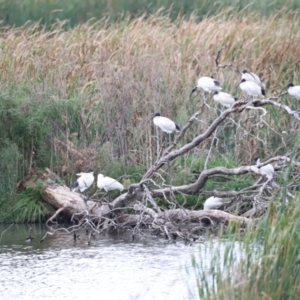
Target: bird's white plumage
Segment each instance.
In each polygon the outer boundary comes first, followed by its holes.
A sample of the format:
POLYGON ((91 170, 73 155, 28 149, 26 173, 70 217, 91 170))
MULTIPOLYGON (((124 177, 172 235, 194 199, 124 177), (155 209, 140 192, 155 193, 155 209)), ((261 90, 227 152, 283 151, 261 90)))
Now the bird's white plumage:
POLYGON ((240 79, 245 79, 246 81, 250 81, 254 82, 260 86, 260 87, 264 88, 264 84, 259 77, 255 74, 251 72, 246 71, 248 70, 243 70, 242 73, 242 78, 240 79))
POLYGON ((222 88, 219 82, 216 80, 210 77, 201 77, 198 81, 196 88, 204 90, 206 92, 210 92, 215 91, 222 90, 222 88))
POLYGON ((124 187, 121 183, 114 179, 103 175, 104 174, 98 174, 97 179, 97 186, 99 189, 103 189, 107 192, 113 190, 118 190, 122 191, 124 188, 124 187))
POLYGON ((217 209, 225 203, 222 202, 222 198, 217 198, 219 197, 211 196, 213 197, 209 197, 204 203, 204 210, 208 210, 217 209))
POLYGON ((292 96, 296 98, 298 100, 300 100, 300 86, 290 86, 288 89, 288 93, 292 96))
POLYGON ((250 96, 259 97, 264 97, 263 93, 264 93, 263 89, 256 83, 252 81, 247 81, 244 79, 243 78, 239 85, 240 88, 250 96))
POLYGON ((176 124, 173 121, 168 118, 160 116, 154 116, 153 121, 154 125, 158 127, 164 132, 169 133, 169 134, 175 131, 179 131, 179 129, 178 125, 176 128, 176 124))
POLYGON ((79 189, 80 192, 84 192, 86 190, 92 185, 94 181, 94 177, 93 172, 85 173, 82 173, 84 172, 75 175, 80 176, 76 181, 74 185, 75 185, 77 181, 78 184, 79 185, 72 188, 71 187, 71 191, 76 191, 79 189))
POLYGON ((233 105, 234 101, 235 103, 235 98, 231 95, 227 93, 223 92, 220 92, 216 91, 213 96, 213 99, 217 102, 218 102, 222 105, 228 108, 233 105))
MULTIPOLYGON (((259 167, 259 170, 270 179, 272 179, 275 173, 275 170, 272 164, 269 164, 259 167)), ((256 162, 257 166, 260 165, 260 159, 258 158, 257 157, 256 162)))

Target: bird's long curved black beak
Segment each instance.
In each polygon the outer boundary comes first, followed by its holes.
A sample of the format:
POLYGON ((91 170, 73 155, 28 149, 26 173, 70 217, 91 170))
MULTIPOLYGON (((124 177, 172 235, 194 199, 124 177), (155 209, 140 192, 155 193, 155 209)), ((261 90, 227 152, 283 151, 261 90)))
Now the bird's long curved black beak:
POLYGON ((148 124, 153 118, 153 116, 150 116, 152 117, 148 119, 146 123, 148 124))
POLYGON ((289 83, 287 86, 283 87, 281 91, 280 92, 279 96, 283 94, 281 93, 289 87, 289 83))
POLYGON ((236 90, 238 88, 241 83, 241 80, 236 87, 236 90))
POLYGON ((147 120, 147 124, 148 123, 154 118, 155 114, 154 114, 147 120))
POLYGON ((255 79, 254 75, 250 72, 247 71, 245 72, 249 74, 255 79))
POLYGON ((197 90, 197 86, 193 88, 189 96, 189 99, 191 97, 193 93, 197 90))

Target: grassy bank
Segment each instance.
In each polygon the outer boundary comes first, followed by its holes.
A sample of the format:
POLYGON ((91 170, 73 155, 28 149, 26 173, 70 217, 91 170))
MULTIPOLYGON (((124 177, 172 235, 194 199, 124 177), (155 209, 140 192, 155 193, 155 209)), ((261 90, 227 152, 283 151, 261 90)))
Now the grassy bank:
POLYGON ((159 10, 162 15, 167 15, 174 20, 183 15, 188 17, 192 14, 196 16, 200 21, 203 17, 217 14, 224 10, 229 9, 235 14, 241 12, 247 14, 252 12, 258 13, 262 16, 269 16, 276 11, 284 9, 285 11, 292 12, 300 8, 300 1, 292 0, 276 0, 272 1, 264 0, 254 0, 250 1, 234 0, 216 1, 189 0, 181 1, 177 0, 151 1, 140 0, 134 1, 113 1, 95 0, 85 1, 73 0, 63 1, 53 0, 49 1, 43 0, 2 0, 0 3, 0 19, 6 25, 11 25, 22 26, 29 20, 49 25, 56 23, 57 20, 69 20, 68 26, 75 26, 81 23, 85 23, 92 18, 100 19, 107 18, 109 22, 114 22, 128 15, 134 18, 155 13, 159 10))
MULTIPOLYGON (((69 184, 74 180, 76 172, 93 165, 97 171, 119 179, 127 184, 138 181, 144 172, 156 159, 156 133, 152 123, 147 121, 153 112, 160 111, 163 115, 173 119, 182 127, 203 102, 199 93, 189 99, 190 92, 200 75, 210 75, 214 70, 216 53, 222 46, 226 46, 222 53, 221 63, 232 63, 235 68, 253 70, 265 80, 268 95, 276 94, 288 81, 299 82, 299 45, 300 29, 297 16, 291 13, 284 18, 274 15, 265 21, 254 14, 230 16, 224 13, 217 16, 206 18, 199 23, 193 18, 187 21, 179 17, 173 22, 168 18, 154 15, 147 18, 125 19, 110 25, 106 20, 95 23, 90 22, 68 30, 63 29, 63 24, 58 23, 48 31, 36 24, 15 28, 2 27, 0 35, 0 139, 2 147, 0 162, 4 175, 0 179, 2 220, 11 206, 16 204, 15 184, 34 168, 49 167, 56 172, 69 184)), ((298 141, 298 126, 290 117, 274 108, 269 108, 266 120, 270 126, 252 126, 252 122, 259 119, 259 112, 251 112, 251 122, 246 113, 234 117, 235 123, 228 121, 219 129, 215 141, 209 140, 188 155, 175 161, 173 167, 173 184, 191 182, 204 165, 210 146, 214 146, 207 166, 230 166, 250 163, 250 159, 255 154, 266 157, 273 153, 284 153, 298 141), (242 138, 247 130, 247 138, 242 138)), ((225 90, 239 96, 241 92, 235 88, 241 75, 227 68, 219 70, 215 77, 222 82, 225 90)), ((200 117, 201 121, 191 128, 185 136, 186 143, 209 125, 219 112, 205 108, 200 117)), ((295 109, 298 104, 293 98, 285 97, 280 100, 295 109)), ((253 179, 238 180, 235 189, 241 188, 253 179)), ((190 204, 194 203, 199 197, 191 197, 190 204)), ((211 106, 218 107, 210 100, 211 106)))

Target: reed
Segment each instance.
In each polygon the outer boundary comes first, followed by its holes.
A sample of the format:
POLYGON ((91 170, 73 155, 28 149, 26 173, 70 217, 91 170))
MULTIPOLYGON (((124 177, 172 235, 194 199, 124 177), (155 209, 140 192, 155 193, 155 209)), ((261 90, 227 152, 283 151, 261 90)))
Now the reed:
POLYGON ((194 272, 197 278, 199 297, 201 299, 255 299, 296 299, 300 291, 300 270, 299 261, 300 257, 299 248, 300 237, 299 206, 296 199, 287 204, 279 198, 272 204, 266 217, 256 228, 250 228, 242 235, 238 232, 236 235, 232 236, 231 241, 226 242, 225 250, 212 245, 207 247, 207 251, 214 251, 214 256, 208 269, 203 266, 195 256, 193 259, 193 266, 194 272))

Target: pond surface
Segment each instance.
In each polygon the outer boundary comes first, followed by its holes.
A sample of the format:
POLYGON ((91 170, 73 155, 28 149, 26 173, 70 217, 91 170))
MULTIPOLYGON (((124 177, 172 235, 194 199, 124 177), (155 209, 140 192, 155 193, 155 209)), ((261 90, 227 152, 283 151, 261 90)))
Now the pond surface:
POLYGON ((9 226, 0 225, 0 278, 0 299, 79 299, 110 299, 114 300, 149 299, 175 300, 180 299, 198 299, 197 292, 195 274, 191 265, 192 254, 199 258, 204 254, 205 260, 201 259, 208 267, 210 262, 206 243, 200 243, 188 246, 181 243, 173 244, 168 244, 164 241, 149 237, 132 242, 130 235, 99 235, 93 240, 91 245, 87 245, 87 236, 83 232, 75 245, 72 235, 64 233, 48 236, 43 243, 39 242, 47 230, 44 226, 14 225, 5 231, 9 226), (31 235, 36 238, 31 242, 25 242, 31 226, 33 230, 31 235))

